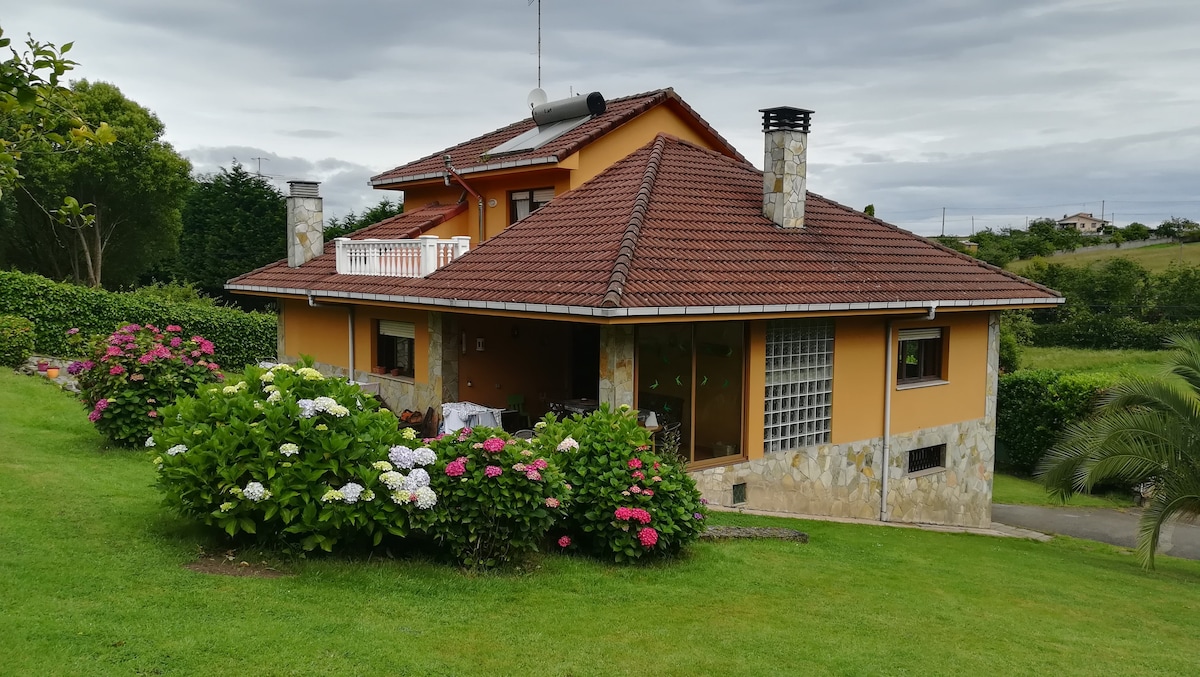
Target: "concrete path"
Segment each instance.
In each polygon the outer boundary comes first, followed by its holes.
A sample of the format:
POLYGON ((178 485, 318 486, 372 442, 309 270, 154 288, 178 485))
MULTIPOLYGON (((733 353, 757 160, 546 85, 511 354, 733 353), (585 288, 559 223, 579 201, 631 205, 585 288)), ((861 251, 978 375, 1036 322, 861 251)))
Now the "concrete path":
MULTIPOLYGON (((993 526, 1008 525, 1036 531, 1093 540, 1131 548, 1136 547, 1137 525, 1142 512, 1137 509, 1082 508, 992 504, 993 526)), ((1168 521, 1161 531, 1159 553, 1189 559, 1200 560, 1200 525, 1168 521)))

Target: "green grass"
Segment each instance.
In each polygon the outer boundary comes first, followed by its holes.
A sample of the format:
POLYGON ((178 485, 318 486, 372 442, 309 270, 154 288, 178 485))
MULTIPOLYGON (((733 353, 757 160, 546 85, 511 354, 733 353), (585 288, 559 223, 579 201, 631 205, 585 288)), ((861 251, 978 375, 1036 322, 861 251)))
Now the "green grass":
POLYGON ((1074 348, 1050 347, 1023 347, 1021 354, 1021 369, 1054 369, 1076 372, 1104 372, 1117 374, 1123 376, 1156 376, 1161 374, 1164 354, 1160 351, 1128 350, 1097 350, 1074 348))
MULTIPOLYGON (((1163 271, 1173 262, 1180 262, 1190 265, 1200 264, 1200 243, 1188 243, 1181 246, 1177 244, 1162 244, 1133 249, 1124 249, 1106 250, 1078 253, 1068 253, 1046 258, 1050 262, 1072 265, 1084 265, 1117 256, 1125 257, 1133 260, 1152 271, 1163 271)), ((1021 274, 1035 259, 1013 261, 1005 267, 1012 271, 1021 274)))
POLYGON ((43 381, 0 372, 0 673, 16 675, 312 675, 784 675, 998 675, 1191 674, 1200 662, 1200 563, 1161 556, 1156 572, 1143 572, 1129 552, 1097 543, 1059 538, 1049 543, 917 530, 721 515, 713 521, 728 524, 799 526, 812 534, 808 545, 777 541, 700 543, 680 560, 653 566, 615 567, 575 557, 548 555, 530 572, 472 576, 422 559, 320 557, 283 563, 294 576, 273 579, 217 577, 183 569, 207 537, 163 512, 151 484, 152 468, 141 452, 105 451, 85 420, 83 409, 43 381))
MULTIPOLYGON (((994 475, 993 490, 993 503, 1050 506, 1063 506, 1063 503, 1051 498, 1044 487, 1038 482, 998 473, 994 475)), ((1115 508, 1130 507, 1134 505, 1132 497, 1126 494, 1115 494, 1099 495, 1076 494, 1064 505, 1075 507, 1096 507, 1115 508)))

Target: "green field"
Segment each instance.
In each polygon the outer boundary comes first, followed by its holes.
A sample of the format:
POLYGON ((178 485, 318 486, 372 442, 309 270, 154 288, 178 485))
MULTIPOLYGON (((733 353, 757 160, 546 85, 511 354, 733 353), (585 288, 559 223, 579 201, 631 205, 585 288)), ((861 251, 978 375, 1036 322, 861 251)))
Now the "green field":
POLYGON ((1103 372, 1116 374, 1122 376, 1141 376, 1150 377, 1160 375, 1162 370, 1163 353, 1159 351, 1127 350, 1095 350, 1076 348, 1026 346, 1022 348, 1020 365, 1022 369, 1054 369, 1076 372, 1103 372))
POLYGON ((1134 506, 1132 496, 1123 494, 1096 495, 1076 494, 1065 504, 1050 497, 1043 486, 1039 482, 996 473, 994 477, 993 488, 993 503, 1007 504, 1084 507, 1124 508, 1134 506))
MULTIPOLYGON (((701 542, 680 559, 656 565, 619 567, 570 556, 546 555, 524 571, 474 576, 419 557, 393 559, 384 554, 299 559, 265 554, 284 578, 230 577, 187 570, 201 548, 223 552, 225 545, 164 512, 152 487, 152 468, 143 452, 104 450, 79 405, 44 381, 3 372, 0 381, 0 674, 13 675, 752 675, 1192 675, 1200 657, 1200 563, 1161 556, 1156 572, 1143 572, 1127 550, 1060 537, 1050 542, 720 514, 715 523, 800 527, 811 534, 810 544, 768 540, 701 542)), ((237 557, 259 562, 265 555, 242 552, 237 557)))
MULTIPOLYGON (((1181 245, 1175 244, 1164 244, 1125 250, 1121 249, 1062 254, 1043 259, 1050 262, 1072 265, 1084 265, 1117 256, 1128 258, 1137 262, 1151 271, 1165 270, 1172 262, 1180 262, 1190 265, 1200 264, 1200 242, 1181 245)), ((1036 259, 1012 261, 1006 268, 1019 274, 1036 259)))

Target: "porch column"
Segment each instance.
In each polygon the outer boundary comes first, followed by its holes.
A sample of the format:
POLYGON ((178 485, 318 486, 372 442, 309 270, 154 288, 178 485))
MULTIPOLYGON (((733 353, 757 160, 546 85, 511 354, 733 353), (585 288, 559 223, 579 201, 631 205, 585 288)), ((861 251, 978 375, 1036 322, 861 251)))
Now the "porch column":
POLYGON ((600 328, 599 401, 615 408, 623 404, 633 406, 634 402, 634 368, 635 334, 634 327, 627 325, 605 325, 600 328))
POLYGON ((453 317, 440 312, 428 312, 427 317, 428 334, 427 355, 427 369, 425 383, 417 381, 415 406, 419 408, 432 407, 437 408, 442 402, 457 401, 458 395, 458 367, 459 345, 457 325, 453 317))

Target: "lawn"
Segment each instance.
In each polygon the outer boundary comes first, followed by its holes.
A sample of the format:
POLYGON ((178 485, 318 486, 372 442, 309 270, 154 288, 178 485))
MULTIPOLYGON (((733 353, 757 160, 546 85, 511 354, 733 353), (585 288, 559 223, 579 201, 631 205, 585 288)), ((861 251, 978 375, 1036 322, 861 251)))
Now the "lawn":
MULTIPOLYGON (((1043 486, 1037 482, 1012 476, 996 473, 994 477, 993 488, 993 503, 1029 505, 1060 506, 1065 504, 1050 497, 1043 486)), ((1134 504, 1131 496, 1124 494, 1092 495, 1076 494, 1064 505, 1076 507, 1099 507, 1114 508, 1129 507, 1134 504)))
MULTIPOLYGON (((1044 259, 1050 262, 1072 265, 1084 265, 1116 256, 1132 259, 1148 269, 1155 272, 1164 270, 1172 263, 1177 261, 1191 265, 1200 264, 1200 243, 1188 243, 1181 246, 1177 244, 1163 244, 1125 250, 1121 249, 1062 254, 1044 259)), ((1006 268, 1014 272, 1021 273, 1034 259, 1012 261, 1006 268)))
POLYGON ((151 483, 153 470, 142 452, 104 450, 79 406, 43 380, 0 374, 0 644, 4 649, 0 673, 18 675, 406 674, 435 675, 735 675, 1190 674, 1200 662, 1200 563, 1161 556, 1156 572, 1143 572, 1129 552, 1099 544, 1060 538, 1048 543, 906 529, 720 515, 713 522, 801 527, 812 535, 809 545, 778 541, 700 543, 680 560, 654 566, 617 567, 569 556, 547 555, 528 572, 472 576, 422 559, 320 557, 281 561, 287 578, 238 578, 197 573, 183 568, 209 538, 163 512, 151 483))
POLYGON ((1156 376, 1161 373, 1164 354, 1160 351, 1126 350, 1097 350, 1074 348, 1050 347, 1023 347, 1021 354, 1021 368, 1036 369, 1042 368, 1076 372, 1106 372, 1126 376, 1156 376))

